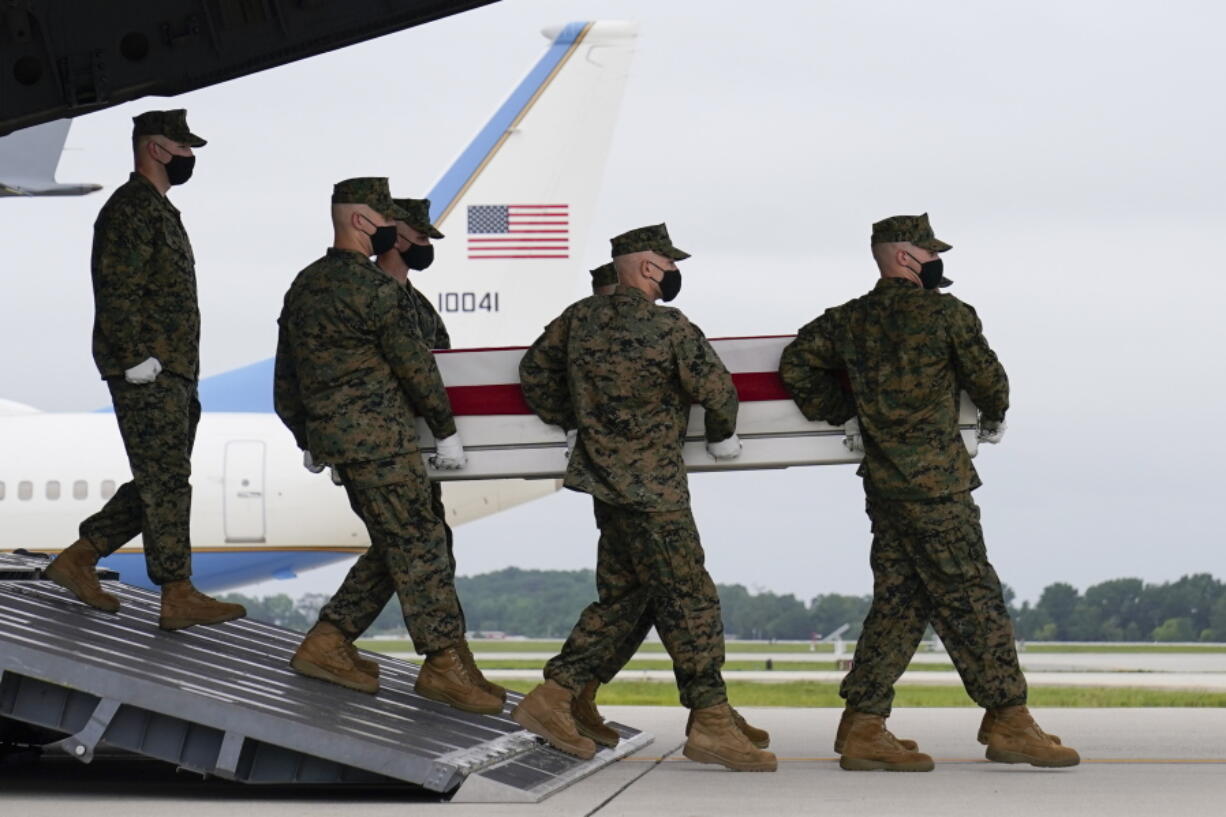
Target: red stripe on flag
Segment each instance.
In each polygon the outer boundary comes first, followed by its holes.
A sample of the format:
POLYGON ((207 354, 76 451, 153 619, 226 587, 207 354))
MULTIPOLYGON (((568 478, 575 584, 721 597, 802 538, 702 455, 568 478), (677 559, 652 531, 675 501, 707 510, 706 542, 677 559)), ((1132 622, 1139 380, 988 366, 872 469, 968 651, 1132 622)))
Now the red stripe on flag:
POLYGON ((569 259, 568 255, 519 254, 487 255, 470 255, 467 257, 470 260, 505 259, 569 259))
MULTIPOLYGON (((460 416, 520 415, 533 413, 524 400, 520 386, 516 384, 464 386, 447 387, 447 391, 454 414, 460 416)), ((740 400, 744 402, 752 402, 790 399, 777 372, 748 372, 731 374, 740 400)))

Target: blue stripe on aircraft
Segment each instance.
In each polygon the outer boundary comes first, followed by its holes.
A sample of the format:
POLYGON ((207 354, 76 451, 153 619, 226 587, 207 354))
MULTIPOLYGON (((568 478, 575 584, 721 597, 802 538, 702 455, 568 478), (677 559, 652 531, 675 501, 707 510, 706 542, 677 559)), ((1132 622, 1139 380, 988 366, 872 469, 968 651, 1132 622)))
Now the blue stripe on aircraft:
POLYGON ((430 192, 428 196, 431 202, 430 218, 433 223, 453 202, 456 197, 544 84, 554 70, 567 55, 589 23, 573 22, 566 25, 545 54, 430 192))
MULTIPOLYGON (((431 208, 430 218, 433 222, 453 201, 496 146, 503 135, 520 115, 575 44, 588 23, 574 22, 566 25, 540 60, 430 192, 431 208)), ((202 410, 208 412, 232 412, 271 413, 274 409, 273 403, 274 361, 270 358, 240 368, 202 379, 199 388, 202 410)))
POLYGON ((199 392, 203 412, 249 412, 270 413, 274 411, 273 398, 274 360, 272 358, 203 379, 199 382, 199 392))
MULTIPOLYGON (((294 578, 299 572, 356 557, 355 553, 315 550, 289 551, 272 550, 258 551, 218 551, 196 552, 192 554, 193 584, 203 592, 213 592, 273 578, 284 579, 294 578)), ((157 589, 147 574, 144 554, 140 552, 124 552, 120 551, 99 561, 103 567, 118 571, 122 582, 153 590, 157 589)))

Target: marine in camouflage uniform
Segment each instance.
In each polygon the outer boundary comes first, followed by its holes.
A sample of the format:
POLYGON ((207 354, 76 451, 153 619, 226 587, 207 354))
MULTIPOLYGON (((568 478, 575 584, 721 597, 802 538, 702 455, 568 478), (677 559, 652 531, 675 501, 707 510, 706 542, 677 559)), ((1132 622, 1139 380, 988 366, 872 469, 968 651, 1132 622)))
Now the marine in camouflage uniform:
MULTIPOLYGON (((191 577, 190 511, 191 507, 191 457, 200 410, 198 395, 200 320, 192 247, 176 206, 144 175, 135 171, 104 205, 95 222, 91 266, 95 305, 92 353, 101 376, 107 384, 133 475, 97 513, 80 523, 79 535, 106 557, 138 535, 143 534, 147 571, 154 584, 162 585, 191 577), (161 362, 161 372, 150 383, 129 383, 124 372, 151 358, 161 362)), ((184 110, 146 112, 134 118, 133 137, 160 135, 189 147, 203 147, 207 142, 189 131, 184 110)))
MULTIPOLYGON (((649 604, 624 641, 619 644, 611 644, 607 650, 607 656, 597 667, 594 674, 600 684, 609 684, 634 656, 654 625, 654 614, 649 604)), ((608 262, 590 270, 593 295, 611 295, 619 283, 614 263, 608 262)), ((606 565, 598 561, 596 579, 597 588, 606 587, 617 578, 616 572, 607 576, 603 569, 606 565)), ((598 528, 602 531, 597 553, 605 553, 608 549, 604 541, 604 532, 597 517, 598 528)), ((612 590, 604 591, 606 595, 616 592, 612 590)))
MULTIPOLYGON (((435 512, 414 426, 414 416, 422 416, 437 439, 455 435, 455 422, 434 358, 405 316, 414 310, 410 294, 360 252, 335 248, 299 273, 286 295, 281 317, 275 380, 275 409, 302 449, 311 453, 314 462, 332 465, 342 478, 351 506, 367 526, 372 545, 358 560, 319 616, 351 640, 361 634, 380 612, 394 587, 416 650, 428 655, 462 643, 464 633, 444 523, 435 512)), ((366 204, 389 218, 406 217, 386 192, 386 179, 354 179, 336 184, 333 204, 366 204)))
MULTIPOLYGON (((560 654, 547 663, 545 677, 576 693, 606 665, 608 645, 628 645, 648 606, 654 611, 658 631, 673 658, 682 704, 695 709, 727 702, 720 669, 724 658, 722 621, 717 591, 704 566, 704 555, 690 509, 690 498, 682 448, 692 402, 706 409, 706 432, 709 440, 724 440, 734 433, 738 403, 730 375, 700 331, 677 309, 655 305, 641 290, 621 285, 609 296, 593 296, 574 304, 548 326, 521 361, 520 377, 525 399, 544 422, 579 431, 563 486, 592 495, 601 538, 598 558, 599 600, 585 609, 560 654)), ((673 248, 662 225, 630 232, 613 240, 613 256, 652 249, 678 261, 689 255, 673 248)))
POLYGON ((755 746, 738 727, 720 672, 724 661, 723 627, 717 590, 704 565, 704 555, 692 515, 683 451, 691 404, 704 407, 708 453, 719 460, 739 457, 741 445, 734 432, 739 401, 730 375, 701 332, 679 310, 655 305, 655 299, 671 300, 681 288, 675 262, 690 256, 673 246, 664 224, 636 229, 611 239, 620 282, 610 295, 596 295, 575 303, 549 324, 520 362, 520 380, 525 399, 542 421, 566 429, 570 449, 564 487, 591 495, 600 535, 597 576, 598 600, 584 610, 562 649, 544 668, 545 682, 531 691, 512 712, 513 719, 560 750, 589 759, 599 745, 616 745, 618 735, 599 719, 592 697, 599 672, 616 673, 653 620, 672 661, 682 704, 692 711, 683 753, 687 758, 739 770, 775 771, 777 758, 755 746))
MULTIPOLYGON (((947 649, 972 699, 988 708, 1024 705, 1028 689, 1018 664, 1012 628, 998 578, 987 557, 977 507, 969 493, 981 484, 958 431, 960 391, 965 390, 980 410, 984 426, 1002 423, 1009 403, 1006 372, 985 339, 975 310, 955 297, 925 289, 904 278, 883 277, 869 294, 832 309, 805 326, 783 353, 780 368, 782 380, 807 418, 839 424, 858 416, 866 455, 858 473, 863 478, 874 539, 870 559, 874 577, 873 601, 857 645, 853 667, 841 685, 841 694, 854 711, 886 717, 891 711, 894 684, 907 667, 930 620, 947 649), (839 386, 839 370, 845 370, 852 386, 850 395, 839 386)), ((935 253, 951 248, 935 238, 925 215, 892 217, 874 225, 872 244, 906 242, 935 253)))
MULTIPOLYGON (((409 297, 401 301, 406 328, 428 349, 451 349, 451 341, 443 320, 428 298, 413 286, 408 273, 407 260, 394 248, 376 260, 376 264, 403 287, 409 297), (393 263, 392 254, 402 263, 394 268, 384 265, 393 263)), ((362 616, 347 622, 347 631, 360 633, 368 629, 396 592, 389 575, 381 574, 377 576, 354 578, 357 585, 369 587, 369 601, 362 616)), ((406 215, 402 222, 432 239, 440 239, 445 236, 429 221, 429 199, 400 199, 392 198, 393 203, 406 215)), ((442 523, 446 541, 447 556, 452 576, 456 568, 453 533, 447 522, 441 483, 436 480, 429 480, 430 509, 442 523)), ((461 606, 460 611, 460 630, 467 630, 461 606)))

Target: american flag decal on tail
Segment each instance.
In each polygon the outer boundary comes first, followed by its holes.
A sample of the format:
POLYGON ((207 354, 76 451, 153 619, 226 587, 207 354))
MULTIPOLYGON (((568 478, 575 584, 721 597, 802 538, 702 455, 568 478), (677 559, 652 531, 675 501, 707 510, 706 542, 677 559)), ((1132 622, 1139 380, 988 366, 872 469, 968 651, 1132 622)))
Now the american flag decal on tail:
POLYGON ((467 208, 467 243, 469 259, 569 259, 569 206, 565 204, 514 204, 510 205, 472 205, 467 208))

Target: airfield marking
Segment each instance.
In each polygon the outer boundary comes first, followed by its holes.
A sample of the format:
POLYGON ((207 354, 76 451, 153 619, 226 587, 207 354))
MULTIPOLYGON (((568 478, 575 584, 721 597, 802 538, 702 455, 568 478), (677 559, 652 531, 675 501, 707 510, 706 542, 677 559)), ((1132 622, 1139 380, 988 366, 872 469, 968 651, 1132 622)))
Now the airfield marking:
MULTIPOLYGON (((1226 758, 1082 758, 1081 764, 1110 765, 1226 765, 1226 758)), ((654 757, 635 756, 621 759, 626 763, 669 763, 692 762, 685 757, 670 756, 654 757)), ((821 756, 819 757, 778 757, 777 760, 782 763, 834 762, 840 759, 836 756, 821 756)), ((934 762, 946 764, 987 764, 993 762, 983 758, 934 758, 934 762)), ((1026 765, 1024 764, 998 764, 1002 765, 1026 765)))

